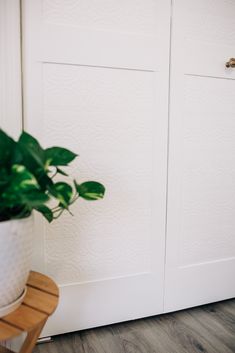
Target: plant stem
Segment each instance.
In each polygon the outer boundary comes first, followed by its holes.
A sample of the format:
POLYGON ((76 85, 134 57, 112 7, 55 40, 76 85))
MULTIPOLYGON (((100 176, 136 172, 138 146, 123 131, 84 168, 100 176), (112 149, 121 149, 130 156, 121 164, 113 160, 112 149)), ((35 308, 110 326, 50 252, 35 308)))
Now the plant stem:
POLYGON ((71 200, 70 205, 74 203, 79 197, 79 194, 75 194, 74 198, 71 200))
POLYGON ((61 209, 61 207, 59 206, 57 206, 51 209, 52 213, 53 212, 55 211, 56 213, 56 211, 61 209))
POLYGON ((54 216, 53 214, 53 219, 55 219, 59 218, 64 211, 66 209, 61 209, 60 214, 59 212, 57 216, 54 216))

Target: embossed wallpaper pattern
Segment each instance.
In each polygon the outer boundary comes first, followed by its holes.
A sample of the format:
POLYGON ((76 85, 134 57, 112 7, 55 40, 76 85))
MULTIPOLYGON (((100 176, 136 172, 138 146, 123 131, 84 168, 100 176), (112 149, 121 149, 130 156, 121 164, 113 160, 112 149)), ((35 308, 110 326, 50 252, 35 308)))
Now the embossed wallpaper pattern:
POLYGON ((132 32, 152 35, 156 32, 158 25, 157 17, 156 14, 159 6, 159 2, 154 0, 143 1, 144 0, 82 0, 66 0, 66 7, 64 0, 44 0, 43 5, 44 14, 43 17, 46 22, 59 24, 62 25, 71 25, 83 27, 91 29, 123 32, 132 32))
POLYGON ((219 43, 224 46, 229 45, 234 46, 235 23, 235 19, 234 15, 235 11, 235 2, 232 0, 222 0, 193 1, 183 0, 183 4, 182 8, 184 12, 183 25, 182 23, 181 29, 185 37, 191 40, 199 40, 203 42, 207 42, 208 45, 218 45, 219 43))
POLYGON ((230 112, 235 110, 234 91, 234 81, 206 79, 202 77, 186 77, 184 92, 184 115, 182 132, 184 148, 182 173, 183 177, 182 216, 182 252, 181 257, 182 265, 217 260, 234 256, 235 241, 234 232, 235 223, 234 214, 235 203, 231 194, 235 188, 234 154, 230 152, 234 149, 235 120, 230 112), (220 95, 222 88, 224 93, 220 95))
POLYGON ((155 97, 149 92, 154 92, 155 75, 151 72, 65 65, 44 64, 44 117, 45 145, 53 145, 59 143, 81 154, 74 164, 72 172, 74 176, 81 181, 91 178, 103 182, 107 189, 105 201, 93 203, 82 201, 73 207, 74 218, 66 215, 46 229, 45 244, 45 251, 47 270, 61 284, 95 280, 149 271, 151 225, 152 157, 153 159, 152 142, 154 135, 153 125, 155 97))

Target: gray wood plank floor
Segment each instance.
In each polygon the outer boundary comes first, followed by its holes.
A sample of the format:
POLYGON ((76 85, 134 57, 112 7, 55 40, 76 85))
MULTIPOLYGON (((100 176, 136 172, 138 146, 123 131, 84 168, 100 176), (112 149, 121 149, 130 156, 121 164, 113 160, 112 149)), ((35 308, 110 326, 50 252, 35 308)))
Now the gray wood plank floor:
POLYGON ((173 313, 107 326, 54 337, 54 342, 37 345, 33 353, 194 353, 198 352, 203 353, 235 353, 235 299, 233 299, 173 313))

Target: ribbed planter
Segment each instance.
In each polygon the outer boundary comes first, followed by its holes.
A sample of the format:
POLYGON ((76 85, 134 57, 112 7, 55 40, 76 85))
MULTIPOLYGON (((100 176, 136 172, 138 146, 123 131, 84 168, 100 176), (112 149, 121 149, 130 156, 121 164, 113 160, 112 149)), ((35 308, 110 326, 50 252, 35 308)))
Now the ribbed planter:
POLYGON ((33 217, 32 216, 23 219, 0 222, 0 317, 6 315, 16 309, 22 301, 25 294, 25 288, 31 265, 33 230, 33 217))

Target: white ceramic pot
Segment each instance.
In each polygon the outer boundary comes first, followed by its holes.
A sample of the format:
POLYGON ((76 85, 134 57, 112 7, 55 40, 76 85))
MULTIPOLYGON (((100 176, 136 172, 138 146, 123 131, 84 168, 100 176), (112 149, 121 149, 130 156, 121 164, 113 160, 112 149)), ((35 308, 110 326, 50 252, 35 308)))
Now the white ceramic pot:
POLYGON ((16 309, 22 301, 25 294, 25 287, 31 265, 32 250, 33 230, 33 217, 32 216, 23 219, 0 222, 0 317, 5 315, 16 309))

